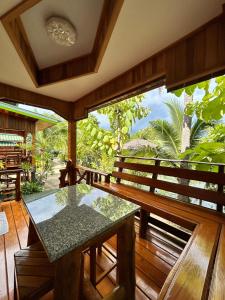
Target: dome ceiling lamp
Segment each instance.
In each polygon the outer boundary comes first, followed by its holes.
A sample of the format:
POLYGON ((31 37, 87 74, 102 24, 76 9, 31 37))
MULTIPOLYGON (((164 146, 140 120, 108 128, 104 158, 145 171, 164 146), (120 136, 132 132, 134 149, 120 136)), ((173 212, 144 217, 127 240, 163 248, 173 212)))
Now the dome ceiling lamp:
POLYGON ((53 16, 48 19, 46 23, 46 30, 49 37, 49 38, 57 44, 63 46, 68 47, 72 46, 76 43, 77 39, 77 32, 74 26, 67 20, 61 17, 59 17, 53 16))

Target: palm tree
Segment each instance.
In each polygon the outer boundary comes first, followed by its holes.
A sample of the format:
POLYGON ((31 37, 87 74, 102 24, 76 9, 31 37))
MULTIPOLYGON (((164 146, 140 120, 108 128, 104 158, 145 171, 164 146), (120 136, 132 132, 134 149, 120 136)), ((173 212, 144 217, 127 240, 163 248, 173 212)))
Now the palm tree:
MULTIPOLYGON (((156 157, 171 159, 175 160, 179 158, 182 151, 182 144, 183 124, 185 116, 185 107, 181 102, 176 100, 165 102, 165 104, 168 108, 170 117, 170 121, 164 120, 155 120, 150 122, 150 129, 152 138, 152 142, 158 145, 158 146, 154 154, 158 156, 156 157)), ((186 142, 191 146, 189 147, 194 147, 198 142, 200 138, 204 135, 206 128, 210 125, 198 119, 194 120, 192 118, 191 122, 190 135, 190 141, 186 142)))

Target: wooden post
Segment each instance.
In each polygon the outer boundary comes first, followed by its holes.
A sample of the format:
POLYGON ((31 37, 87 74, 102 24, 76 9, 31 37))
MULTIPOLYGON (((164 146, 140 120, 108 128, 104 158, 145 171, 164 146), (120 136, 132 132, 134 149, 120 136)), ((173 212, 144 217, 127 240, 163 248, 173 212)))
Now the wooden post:
POLYGON ((22 173, 18 172, 16 174, 16 185, 15 183, 16 187, 15 186, 16 190, 16 201, 19 201, 21 198, 20 185, 21 187, 21 174, 22 173))
POLYGON ((96 287, 96 248, 95 246, 91 246, 90 249, 90 280, 93 286, 96 287))
POLYGON ((65 299, 72 300, 80 300, 80 282, 82 266, 81 265, 82 260, 81 255, 82 255, 81 250, 73 250, 56 261, 55 262, 55 278, 54 285, 55 283, 54 294, 54 300, 61 300, 65 299))
MULTIPOLYGON (((223 193, 224 186, 220 184, 218 184, 217 190, 219 193, 223 193)), ((224 167, 223 165, 219 165, 218 169, 218 173, 223 174, 224 172, 224 167)), ((219 212, 223 212, 223 205, 219 204, 217 204, 217 211, 219 212)))
POLYGON ((29 218, 29 226, 28 235, 27 246, 29 246, 39 241, 39 238, 37 234, 34 226, 31 220, 29 218))
MULTIPOLYGON (((146 238, 146 234, 148 226, 149 218, 150 213, 145 210, 141 208, 140 213, 140 224, 139 233, 140 237, 144 239, 146 238)), ((158 176, 158 173, 153 173, 151 178, 156 180, 158 176)), ((155 160, 155 167, 160 166, 160 160, 155 160)), ((156 188, 151 186, 150 188, 150 192, 154 193, 155 189, 156 188)))
POLYGON ((123 299, 135 300, 135 284, 136 286, 135 277, 135 241, 134 220, 134 216, 131 216, 121 228, 117 234, 117 253, 118 257, 117 278, 117 282, 119 286, 124 288, 125 294, 125 298, 123 299))
MULTIPOLYGON (((125 157, 120 157, 119 160, 121 162, 125 162, 125 157)), ((120 177, 119 179, 118 177, 116 180, 117 183, 120 183, 121 181, 120 177)), ((123 170, 124 169, 119 167, 118 170, 118 172, 122 172, 123 170)))
POLYGON ((69 121, 68 124, 68 159, 71 160, 72 164, 72 165, 74 168, 74 172, 70 172, 72 173, 68 175, 69 185, 72 185, 76 183, 76 174, 75 170, 76 166, 76 143, 76 122, 72 121, 69 121))
POLYGON ((32 166, 36 167, 35 166, 36 162, 35 158, 36 146, 36 124, 35 127, 34 132, 32 132, 32 166))

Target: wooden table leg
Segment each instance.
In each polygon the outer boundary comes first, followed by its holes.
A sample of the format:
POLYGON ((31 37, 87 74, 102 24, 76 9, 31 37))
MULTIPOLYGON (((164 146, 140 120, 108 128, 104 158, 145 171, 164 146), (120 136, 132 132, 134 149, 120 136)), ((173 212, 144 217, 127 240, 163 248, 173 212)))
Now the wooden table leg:
POLYGON ((140 237, 144 239, 146 238, 146 234, 148 226, 148 224, 149 212, 148 212, 143 209, 141 209, 140 212, 140 226, 139 233, 140 237))
POLYGON ((39 238, 37 234, 33 224, 31 220, 29 220, 28 238, 27 242, 27 246, 29 246, 39 241, 39 238))
POLYGON ((134 216, 131 216, 121 228, 117 234, 117 254, 118 258, 117 277, 117 284, 125 289, 125 299, 135 300, 135 287, 136 283, 135 278, 135 241, 134 220, 134 216))
POLYGON ((94 287, 96 286, 96 248, 95 246, 91 246, 90 249, 90 280, 94 287))
POLYGON ((81 252, 78 250, 74 250, 64 256, 55 262, 55 276, 54 299, 57 300, 80 300, 80 289, 81 267, 81 252))

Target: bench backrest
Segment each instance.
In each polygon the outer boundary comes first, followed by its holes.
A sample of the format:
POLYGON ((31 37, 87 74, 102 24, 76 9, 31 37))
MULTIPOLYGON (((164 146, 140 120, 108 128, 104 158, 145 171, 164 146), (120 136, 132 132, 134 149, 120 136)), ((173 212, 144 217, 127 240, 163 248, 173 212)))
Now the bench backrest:
POLYGON ((223 191, 223 187, 225 183, 225 176, 223 166, 219 166, 219 171, 218 173, 206 171, 201 171, 174 167, 160 166, 160 161, 156 159, 155 165, 151 165, 147 164, 127 162, 123 161, 116 161, 113 166, 117 168, 117 171, 112 172, 112 176, 116 178, 118 184, 123 180, 142 185, 150 187, 150 191, 154 192, 155 188, 166 191, 190 197, 215 203, 221 208, 225 203, 225 195, 223 191), (189 180, 199 181, 201 182, 214 184, 213 189, 207 189, 206 186, 200 187, 193 186, 189 185, 189 180), (160 179, 158 179, 158 175, 162 175, 177 178, 180 182, 170 182, 160 179), (148 173, 146 177, 137 173, 136 175, 129 171, 134 171, 148 173), (183 183, 181 179, 186 180, 186 185, 184 180, 183 183))

